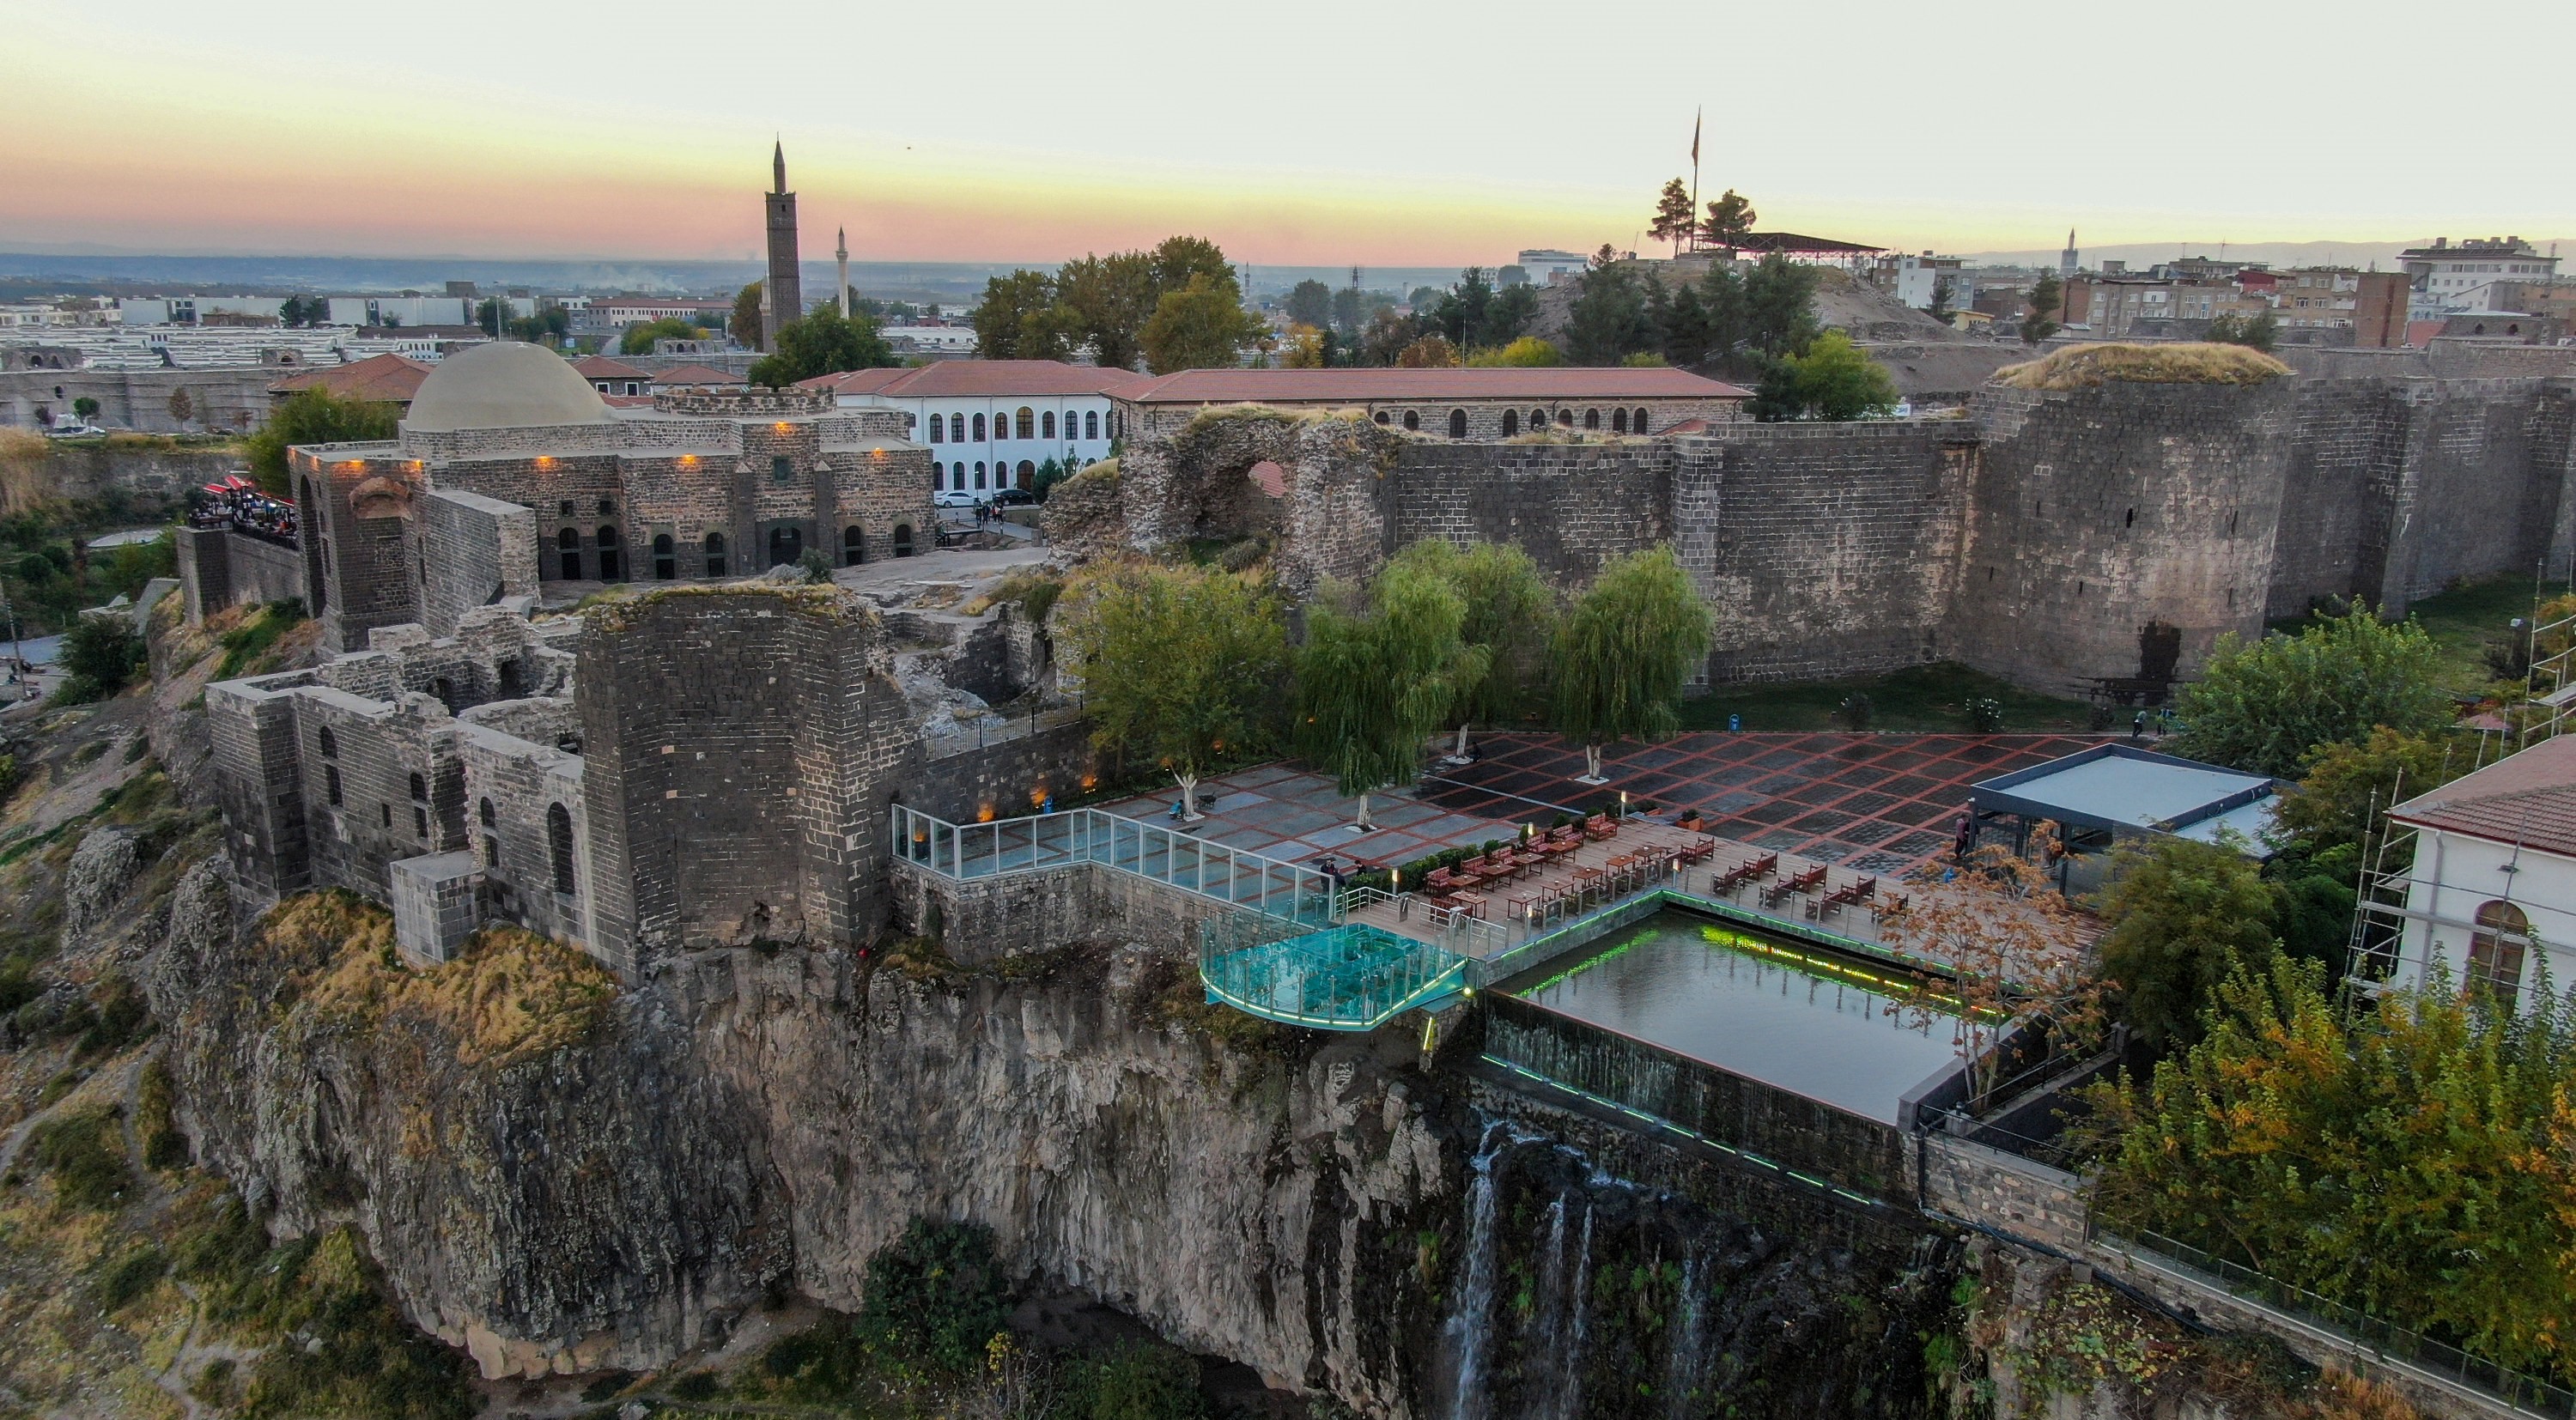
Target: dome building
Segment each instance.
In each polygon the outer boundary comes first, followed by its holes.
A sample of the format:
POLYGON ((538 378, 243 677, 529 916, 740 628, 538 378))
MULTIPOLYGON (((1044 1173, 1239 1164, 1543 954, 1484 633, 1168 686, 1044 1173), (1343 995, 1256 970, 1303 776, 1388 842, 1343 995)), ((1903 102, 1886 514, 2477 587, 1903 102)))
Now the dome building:
POLYGON ((330 645, 362 650, 375 630, 417 625, 433 636, 454 635, 464 614, 480 606, 567 603, 607 582, 712 580, 756 574, 819 549, 838 567, 909 554, 929 544, 933 522, 930 451, 907 440, 898 410, 839 408, 828 391, 681 387, 658 392, 650 408, 611 408, 562 356, 542 346, 506 341, 473 346, 448 357, 424 379, 392 441, 297 447, 289 455, 293 494, 302 511, 304 582, 330 645))

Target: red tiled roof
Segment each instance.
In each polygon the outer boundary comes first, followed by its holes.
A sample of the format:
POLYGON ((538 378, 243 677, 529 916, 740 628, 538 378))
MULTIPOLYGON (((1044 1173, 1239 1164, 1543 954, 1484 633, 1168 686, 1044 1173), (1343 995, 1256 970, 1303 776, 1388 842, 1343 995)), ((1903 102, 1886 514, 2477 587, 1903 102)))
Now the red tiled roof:
POLYGON ((1275 462, 1264 460, 1255 463, 1248 472, 1250 479, 1270 498, 1283 498, 1287 491, 1286 474, 1284 469, 1275 462))
POLYGON ((1200 369, 1175 372, 1117 391, 1119 399, 1146 404, 1284 403, 1360 403, 1402 400, 1583 400, 1672 399, 1737 400, 1749 398, 1751 392, 1670 367, 1368 368, 1309 370, 1200 369))
POLYGON ((686 364, 651 375, 652 384, 663 386, 742 385, 748 383, 746 376, 728 372, 700 364, 686 364))
POLYGON ((607 356, 594 354, 572 362, 574 369, 587 379, 640 380, 651 378, 651 373, 607 356))
POLYGON ((2576 857, 2576 735, 2545 740, 2440 788, 2398 804, 2388 812, 2392 820, 2507 843, 2517 843, 2576 857))
POLYGON ((654 406, 654 398, 650 395, 636 395, 602 394, 600 399, 611 408, 649 408, 654 406))
POLYGON ((867 394, 906 398, 1056 396, 1124 394, 1128 388, 1142 383, 1145 378, 1127 371, 1046 360, 954 360, 901 369, 871 369, 819 377, 803 382, 806 386, 832 388, 836 393, 867 394))
POLYGON ((409 404, 433 366, 399 354, 387 353, 340 365, 314 367, 271 383, 271 393, 286 394, 309 388, 322 388, 338 398, 409 404))

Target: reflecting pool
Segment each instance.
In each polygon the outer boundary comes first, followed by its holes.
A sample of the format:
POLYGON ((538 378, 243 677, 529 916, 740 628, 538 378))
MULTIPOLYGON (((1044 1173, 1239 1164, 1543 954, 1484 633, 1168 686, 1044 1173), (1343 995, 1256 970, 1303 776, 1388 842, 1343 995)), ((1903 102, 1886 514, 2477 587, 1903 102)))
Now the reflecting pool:
POLYGON ((1912 1004, 1913 982, 1895 969, 1829 953, 1817 947, 1680 911, 1667 911, 1570 959, 1550 964, 1500 988, 1537 1005, 1870 1119, 1895 1124, 1898 1101, 1911 1088, 1958 1062, 1958 1019, 1936 1010, 1929 1020, 1912 1004))

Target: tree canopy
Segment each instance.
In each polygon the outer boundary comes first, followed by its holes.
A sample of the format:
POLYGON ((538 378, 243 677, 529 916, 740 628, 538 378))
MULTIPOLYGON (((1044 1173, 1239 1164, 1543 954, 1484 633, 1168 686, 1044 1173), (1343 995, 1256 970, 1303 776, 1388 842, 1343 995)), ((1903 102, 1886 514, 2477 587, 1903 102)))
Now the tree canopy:
POLYGON ((1462 644, 1477 655, 1460 661, 1448 715, 1457 724, 1461 755, 1471 725, 1510 722, 1530 706, 1541 682, 1555 599, 1531 557, 1516 545, 1478 542, 1462 547, 1441 539, 1425 539, 1406 547, 1389 566, 1430 577, 1451 588, 1465 608, 1459 631, 1462 644))
POLYGON ((2337 741, 2318 745, 2308 758, 2306 775, 2295 792, 2283 796, 2277 812, 2278 821, 2311 857, 2362 841, 2374 814, 2385 811, 2398 796, 2409 797, 2435 789, 2469 768, 2469 754, 2444 741, 2438 734, 2405 734, 2385 726, 2374 726, 2363 743, 2337 741))
POLYGON ((751 383, 782 387, 822 375, 860 369, 892 367, 901 364, 880 336, 875 320, 862 314, 844 321, 834 304, 825 304, 780 328, 775 351, 751 365, 748 376, 751 383))
POLYGON ((1633 353, 1655 347, 1659 342, 1648 291, 1660 291, 1660 285, 1637 276, 1631 263, 1613 263, 1586 273, 1570 312, 1565 351, 1573 364, 1591 366, 1617 365, 1633 353))
MULTIPOLYGON (((1235 272, 1219 247, 1203 238, 1175 235, 1153 249, 1087 256, 1064 264, 1052 274, 1027 269, 988 279, 985 296, 974 315, 980 351, 987 358, 1066 359, 1087 348, 1103 368, 1133 369, 1146 354, 1146 329, 1160 313, 1165 296, 1181 295, 1186 298, 1166 326, 1167 336, 1204 339, 1210 322, 1221 314, 1211 297, 1189 294, 1193 280, 1228 293, 1233 309, 1241 310, 1241 293, 1235 272), (1182 336, 1183 327, 1199 328, 1199 337, 1182 336)), ((1246 311, 1240 328, 1247 331, 1259 323, 1246 311)), ((1250 344, 1256 335, 1244 334, 1237 344, 1250 344)))
POLYGON ((656 341, 662 339, 705 339, 706 331, 676 317, 664 317, 626 327, 620 338, 619 349, 621 354, 644 355, 652 353, 656 341))
POLYGON ((2199 679, 2184 687, 2177 702, 2183 730, 2170 742, 2173 753, 2277 777, 2296 777, 2318 747, 2336 743, 2363 744, 2378 725, 2405 735, 2426 734, 2450 721, 2448 698, 2436 681, 2440 653, 2430 637, 2412 621, 2393 624, 2381 620, 2368 606, 2356 604, 2346 615, 2320 620, 2293 636, 2275 633, 2249 643, 2229 632, 2213 647, 2199 679))
POLYGON ((1817 336, 1803 354, 1784 355, 1767 375, 1756 402, 1755 415, 1762 419, 1843 421, 1892 414, 1901 397, 1890 374, 1869 355, 1859 350, 1845 333, 1836 329, 1817 336))
POLYGON ((1701 224, 1701 235, 1707 242, 1732 252, 1742 244, 1758 219, 1758 214, 1749 201, 1730 188, 1719 198, 1707 203, 1707 215, 1701 224))
POLYGON ((1564 355, 1555 344, 1534 336, 1522 336, 1501 347, 1476 351, 1465 362, 1473 367, 1540 368, 1560 366, 1565 363, 1564 355))
POLYGON ((1284 311, 1289 322, 1321 328, 1334 322, 1335 293, 1321 281, 1306 279, 1300 281, 1289 293, 1284 303, 1284 311))
POLYGON ((1112 563, 1087 572, 1061 597, 1056 618, 1069 660, 1080 676, 1095 726, 1094 741, 1104 752, 1150 760, 1172 773, 1184 793, 1185 812, 1195 816, 1195 788, 1201 776, 1226 755, 1265 735, 1282 687, 1285 641, 1279 604, 1267 589, 1239 575, 1199 569, 1112 563))
POLYGON ((2100 943, 2101 970, 2121 991, 2121 1014, 2149 1047, 2161 1049, 2197 1038, 2201 1010, 2240 962, 2258 962, 2272 950, 2272 895, 2255 862, 2230 847, 2161 836, 2142 848, 2123 850, 2101 909, 2107 930, 2100 943))
POLYGON ((762 296, 764 285, 763 280, 754 280, 741 288, 734 300, 730 320, 729 333, 737 344, 749 349, 762 349, 764 337, 761 315, 762 296))
POLYGON ((1075 332, 1069 312, 1059 304, 1056 279, 1045 273, 1026 269, 988 279, 985 293, 972 318, 982 359, 1067 359, 1071 354, 1075 332))
POLYGON ((1239 289, 1230 272, 1220 279, 1198 270, 1180 289, 1163 292, 1140 336, 1151 372, 1162 374, 1187 369, 1232 367, 1240 363, 1240 350, 1262 336, 1267 327, 1243 305, 1239 289))
POLYGON ((1589 777, 1599 779, 1599 748, 1605 742, 1630 737, 1661 738, 1675 731, 1683 682, 1706 657, 1713 629, 1710 611, 1670 547, 1660 546, 1613 559, 1557 625, 1550 664, 1553 727, 1586 746, 1589 777))
POLYGON ((291 497, 287 451, 291 446, 389 439, 396 434, 400 411, 392 404, 343 399, 318 386, 296 391, 271 410, 266 421, 243 442, 250 471, 265 492, 280 498, 291 497))
POLYGON ((2035 345, 2047 339, 2061 328, 2056 318, 2064 298, 2063 284, 2057 275, 2043 272, 2027 298, 2026 312, 2021 328, 2021 338, 2027 344, 2035 345))
POLYGON ((2278 320, 2271 310, 2267 309, 2248 316, 2235 313, 2223 313, 2211 320, 2204 337, 2207 341, 2240 345, 2266 352, 2272 351, 2277 341, 2278 320))
POLYGON ((2496 1361, 2574 1381, 2566 1325, 2576 1308, 2576 1022, 2565 1001, 2519 1019, 2444 981, 2350 1008, 2333 998, 2322 966, 2287 957, 2242 965, 2222 984, 2199 1044, 2156 1065, 2149 1080, 2098 1084, 2087 1092, 2091 1120, 2078 1128, 2097 1168, 2091 1202, 2109 1226, 2150 1229, 2410 1328, 2444 1331, 2496 1361))
POLYGON ((1334 775, 1341 793, 1359 798, 1358 825, 1368 827, 1367 796, 1380 788, 1411 783, 1418 774, 1424 740, 1442 725, 1462 684, 1481 673, 1484 654, 1460 639, 1466 604, 1444 579, 1416 564, 1383 568, 1363 595, 1347 587, 1333 588, 1306 608, 1306 641, 1296 654, 1295 739, 1303 757, 1334 775))
POLYGON ((1661 189, 1647 233, 1651 239, 1673 243, 1675 257, 1679 256, 1683 242, 1697 234, 1692 197, 1682 178, 1674 176, 1661 189))

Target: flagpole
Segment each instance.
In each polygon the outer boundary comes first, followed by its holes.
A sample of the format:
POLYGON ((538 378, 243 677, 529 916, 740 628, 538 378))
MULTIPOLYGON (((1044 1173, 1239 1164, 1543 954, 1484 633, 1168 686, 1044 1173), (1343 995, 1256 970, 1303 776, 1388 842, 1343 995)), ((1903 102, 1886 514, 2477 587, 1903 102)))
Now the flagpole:
POLYGON ((1691 222, 1688 234, 1689 248, 1695 251, 1699 246, 1700 208, 1698 194, 1701 137, 1704 106, 1695 108, 1694 134, 1691 152, 1692 163, 1691 222))

